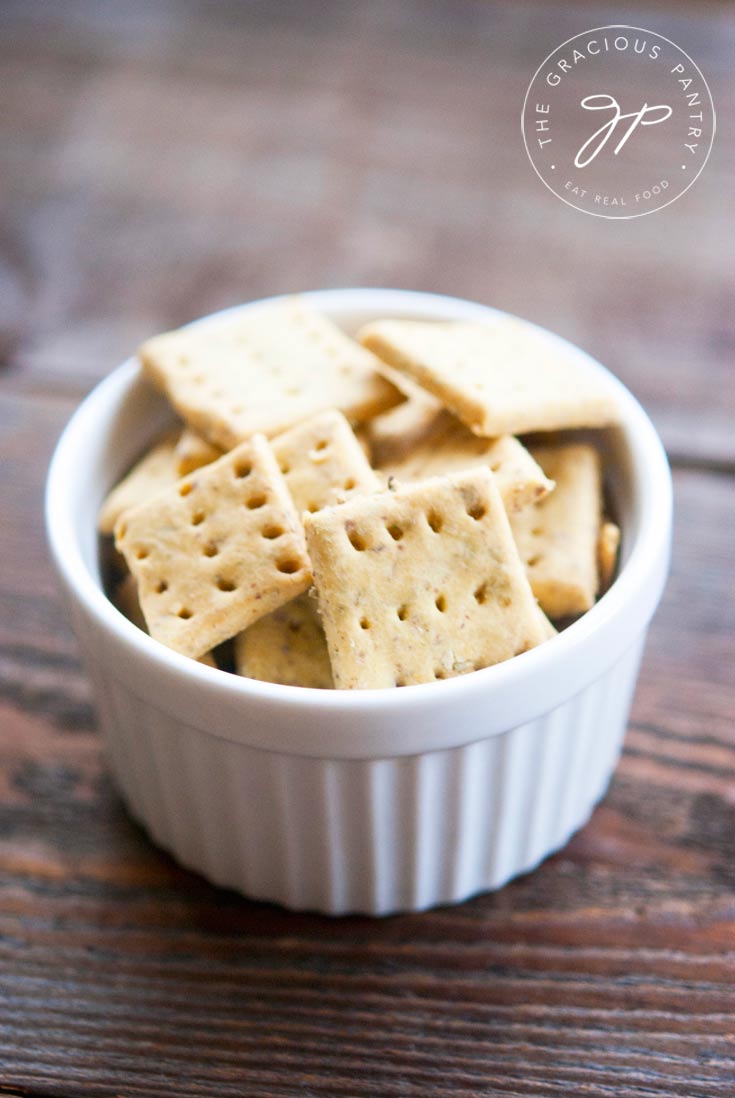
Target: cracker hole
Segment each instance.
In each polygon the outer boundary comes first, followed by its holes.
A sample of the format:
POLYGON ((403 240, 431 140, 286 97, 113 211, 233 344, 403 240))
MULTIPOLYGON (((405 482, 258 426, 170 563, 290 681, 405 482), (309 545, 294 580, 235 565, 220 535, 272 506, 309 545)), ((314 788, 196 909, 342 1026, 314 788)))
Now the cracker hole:
POLYGON ((209 543, 203 547, 203 555, 210 558, 214 557, 218 554, 219 550, 217 545, 213 543, 209 543))
POLYGON ((193 488, 193 483, 188 481, 180 485, 179 490, 179 494, 181 497, 185 497, 189 495, 193 488))
POLYGON ((437 668, 434 672, 434 676, 436 680, 444 680, 447 676, 445 670, 442 668, 437 668))
POLYGON ((399 678, 398 680, 397 678, 395 685, 400 688, 400 687, 404 687, 407 685, 405 680, 403 678, 399 678))
POLYGON ((493 473, 497 473, 501 467, 501 461, 496 461, 490 465, 490 468, 493 473))
POLYGON ((127 526, 124 522, 119 525, 117 531, 117 535, 120 539, 124 538, 127 532, 127 526))
POLYGON ((428 524, 433 532, 440 533, 443 527, 443 518, 437 511, 431 511, 426 515, 428 524))
POLYGON ((353 548, 357 551, 363 551, 367 549, 367 544, 363 536, 357 530, 350 530, 348 533, 348 538, 353 548))
POLYGON ((314 513, 319 510, 319 506, 317 503, 311 502, 307 505, 307 509, 309 513, 314 513))
POLYGON ((544 527, 534 527, 531 532, 532 536, 538 537, 543 536, 544 532, 544 527))
POLYGON ((224 578, 220 577, 217 580, 216 585, 219 590, 223 592, 233 592, 236 588, 236 584, 224 578))
POLYGON ((167 591, 169 586, 167 580, 161 579, 157 584, 155 588, 156 592, 157 593, 161 594, 167 591))
POLYGON ((142 560, 146 559, 149 555, 150 550, 146 547, 139 547, 136 552, 136 557, 138 560, 142 560))
POLYGON ((263 507, 267 501, 267 496, 263 493, 256 493, 247 500, 246 505, 248 509, 253 510, 263 507))
POLYGON ((239 478, 244 478, 250 475, 252 471, 252 464, 248 461, 242 461, 235 464, 235 476, 239 478))
POLYGON ((278 561, 276 566, 278 571, 285 574, 293 574, 299 571, 301 567, 300 562, 292 558, 285 558, 279 561, 278 561))
POLYGON ((530 568, 538 564, 542 558, 541 554, 537 554, 527 558, 526 563, 530 568))
POLYGON ((474 591, 474 597, 479 605, 483 605, 487 600, 488 594, 487 585, 483 583, 474 591))
POLYGON ((178 612, 178 616, 180 619, 187 620, 193 617, 193 613, 190 609, 186 607, 182 607, 178 612))
POLYGON ((366 630, 370 629, 371 625, 370 620, 366 617, 362 617, 359 623, 361 629, 366 630))
POLYGON ((343 490, 348 491, 353 490, 356 486, 356 481, 352 478, 348 478, 343 485, 343 490))
POLYGON ((437 609, 440 613, 445 613, 447 604, 446 601, 446 597, 442 594, 440 594, 435 601, 435 605, 437 609))
POLYGON ((404 531, 402 527, 395 523, 393 523, 387 527, 388 532, 393 540, 398 541, 404 536, 404 531))
POLYGON ((350 376, 353 372, 351 366, 344 365, 339 368, 339 374, 344 377, 350 376))
POLYGON ((285 460, 280 463, 280 470, 283 475, 287 475, 290 472, 291 468, 290 464, 285 460))
POLYGON ((487 508, 480 502, 476 502, 467 508, 467 514, 476 521, 480 521, 487 513, 487 508))
POLYGON ((327 440, 319 440, 316 444, 314 448, 317 452, 323 451, 327 448, 329 444, 327 440))
POLYGON ((205 517, 205 513, 201 511, 196 511, 191 517, 191 525, 196 526, 200 525, 204 521, 205 517))
POLYGON ((408 615, 408 607, 405 603, 398 608, 397 612, 397 616, 400 621, 405 621, 408 615))
POLYGON ((296 622, 290 622, 288 625, 288 631, 295 634, 299 633, 301 631, 301 627, 300 623, 296 622))
POLYGON ((270 540, 276 539, 280 537, 284 534, 284 530, 280 525, 272 524, 263 528, 262 533, 263 538, 270 540))

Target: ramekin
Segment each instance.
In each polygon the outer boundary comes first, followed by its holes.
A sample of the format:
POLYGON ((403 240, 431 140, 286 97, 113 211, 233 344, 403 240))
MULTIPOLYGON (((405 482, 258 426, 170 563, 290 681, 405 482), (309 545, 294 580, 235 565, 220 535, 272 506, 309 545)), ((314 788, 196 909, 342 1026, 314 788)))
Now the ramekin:
MULTIPOLYGON (((380 915, 461 901, 532 869, 582 826, 606 790, 621 748, 647 628, 660 598, 668 570, 672 506, 671 479, 664 451, 650 420, 626 387, 589 356, 546 331, 549 343, 561 343, 617 394, 622 426, 603 432, 611 469, 609 486, 623 533, 620 570, 612 587, 587 614, 546 644, 505 663, 457 678, 399 689, 323 691, 258 682, 217 671, 172 652, 136 628, 108 601, 101 583, 96 532, 96 513, 105 493, 172 415, 131 358, 109 376, 82 402, 57 444, 47 481, 46 516, 51 553, 71 606, 73 622, 93 687, 114 775, 131 812, 161 847, 214 883, 295 909, 380 915)), ((377 317, 454 319, 486 317, 494 311, 482 305, 444 296, 383 289, 345 289, 308 293, 311 303, 349 331, 377 317)))

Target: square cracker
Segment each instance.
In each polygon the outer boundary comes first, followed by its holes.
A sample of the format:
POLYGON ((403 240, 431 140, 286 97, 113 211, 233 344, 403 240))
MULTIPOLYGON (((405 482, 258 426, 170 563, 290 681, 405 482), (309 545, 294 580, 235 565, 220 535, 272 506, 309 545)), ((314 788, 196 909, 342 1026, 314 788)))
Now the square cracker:
POLYGON ((262 436, 256 436, 217 461, 197 471, 154 499, 127 512, 115 527, 116 542, 138 584, 139 601, 151 636, 182 653, 197 658, 305 590, 312 580, 305 550, 303 529, 269 444, 262 436))
POLYGON ((511 535, 506 513, 491 471, 480 467, 467 473, 400 486, 397 490, 360 497, 305 517, 306 535, 335 684, 341 689, 370 688, 418 683, 454 676, 500 662, 541 643, 547 636, 511 535))
POLYGON ((414 386, 415 392, 404 402, 374 418, 364 428, 375 464, 385 468, 406 458, 416 446, 420 446, 423 441, 446 415, 440 402, 426 391, 414 386))
POLYGON ((445 413, 441 402, 414 382, 411 378, 383 362, 380 366, 385 377, 402 392, 406 398, 404 402, 376 416, 365 425, 364 430, 369 443, 371 455, 376 464, 383 465, 402 459, 426 436, 445 413))
POLYGON ((615 572, 621 536, 620 528, 614 522, 606 521, 601 526, 599 537, 598 548, 599 589, 602 594, 609 588, 615 572))
POLYGON ((151 498, 171 487, 179 478, 176 459, 176 448, 179 431, 169 433, 142 456, 127 474, 109 493, 103 503, 98 516, 98 529, 102 535, 111 535, 118 520, 125 511, 151 498))
POLYGON ((305 593, 261 619, 235 638, 235 663, 238 674, 245 677, 287 685, 327 689, 334 687, 325 638, 314 599, 305 593))
POLYGON ((216 460, 222 456, 222 450, 218 447, 213 446, 208 440, 190 427, 185 426, 176 444, 175 454, 177 470, 180 478, 216 460))
MULTIPOLYGON (((140 605, 136 580, 131 574, 127 573, 116 587, 113 603, 135 626, 144 632, 148 631, 145 619, 140 605)), ((198 658, 198 662, 216 668, 217 665, 211 651, 198 658)))
POLYGON ((558 631, 556 628, 537 603, 536 604, 536 610, 542 632, 544 636, 544 640, 549 640, 558 635, 558 631))
POLYGON ((154 337, 141 346, 139 353, 145 372, 163 391, 188 424, 225 451, 259 431, 271 437, 329 406, 339 408, 353 423, 367 419, 404 399, 398 390, 378 372, 379 363, 371 353, 344 334, 335 324, 295 298, 245 310, 241 313, 154 337))
POLYGON ((342 502, 355 493, 377 491, 381 484, 370 465, 360 444, 344 416, 333 408, 315 416, 273 439, 272 447, 298 512, 314 512, 325 506, 342 502))
POLYGON ((480 323, 383 320, 368 324, 357 334, 363 344, 393 367, 403 371, 436 396, 478 435, 495 436, 561 428, 602 426, 617 420, 615 400, 603 381, 589 374, 576 360, 572 351, 559 346, 528 324, 515 318, 500 317, 480 323))
POLYGON ((553 481, 549 480, 525 447, 511 435, 493 439, 481 438, 473 434, 451 414, 443 413, 442 417, 413 450, 401 460, 389 464, 383 469, 400 480, 416 480, 458 472, 487 465, 494 474, 507 511, 515 511, 541 498, 554 488, 553 481))
POLYGON ((602 505, 601 462, 597 451, 591 444, 579 444, 533 448, 533 455, 547 474, 556 481, 555 490, 538 503, 510 516, 511 527, 534 593, 541 607, 550 618, 555 619, 583 613, 593 605, 598 588, 597 554, 602 505))

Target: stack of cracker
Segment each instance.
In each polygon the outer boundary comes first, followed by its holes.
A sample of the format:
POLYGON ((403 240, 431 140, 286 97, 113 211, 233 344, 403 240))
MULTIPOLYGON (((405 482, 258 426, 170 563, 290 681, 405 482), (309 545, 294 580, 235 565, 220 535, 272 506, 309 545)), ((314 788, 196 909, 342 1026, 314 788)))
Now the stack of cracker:
POLYGON ((401 686, 458 676, 517 656, 555 636, 555 626, 587 611, 614 576, 619 538, 617 526, 604 518, 602 459, 595 444, 569 436, 570 429, 603 427, 616 421, 616 408, 606 388, 563 349, 551 352, 549 341, 523 322, 502 317, 481 323, 381 320, 367 325, 354 340, 299 299, 288 299, 152 338, 139 350, 143 371, 168 399, 182 422, 147 451, 102 504, 98 529, 113 538, 125 570, 114 599, 120 609, 155 639, 186 656, 224 668, 224 644, 236 674, 301 687, 352 689, 401 686), (541 444, 526 447, 517 435, 552 431, 541 444))

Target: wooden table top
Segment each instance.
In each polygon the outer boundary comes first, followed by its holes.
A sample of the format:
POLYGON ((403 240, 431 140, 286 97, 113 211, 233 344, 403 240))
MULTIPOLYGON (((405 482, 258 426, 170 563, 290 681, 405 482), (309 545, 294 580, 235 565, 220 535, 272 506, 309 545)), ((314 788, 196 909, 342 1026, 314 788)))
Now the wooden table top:
MULTIPOLYGON (((173 4, 157 0, 5 2, 0 17, 2 184, 0 188, 0 426, 0 1094, 34 1096, 424 1096, 531 1095, 725 1098, 735 1094, 735 618, 731 569, 735 528, 735 385, 730 133, 726 116, 709 162, 697 185, 666 211, 632 222, 608 222, 570 210, 541 187, 526 158, 517 126, 525 88, 538 63, 565 37, 621 18, 607 5, 498 4, 467 0, 173 4), (547 325, 602 358, 641 398, 662 432, 675 471, 676 533, 671 581, 651 632, 622 759, 608 796, 569 846, 531 875, 461 906, 383 920, 296 915, 213 888, 157 851, 127 816, 109 778, 85 676, 45 552, 40 496, 52 444, 80 398, 145 336, 228 304, 285 290, 336 285, 392 285, 447 292, 492 303, 547 325)), ((698 60, 722 109, 733 101, 734 7, 656 3, 636 9, 636 22, 674 39, 698 60)))

